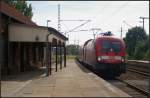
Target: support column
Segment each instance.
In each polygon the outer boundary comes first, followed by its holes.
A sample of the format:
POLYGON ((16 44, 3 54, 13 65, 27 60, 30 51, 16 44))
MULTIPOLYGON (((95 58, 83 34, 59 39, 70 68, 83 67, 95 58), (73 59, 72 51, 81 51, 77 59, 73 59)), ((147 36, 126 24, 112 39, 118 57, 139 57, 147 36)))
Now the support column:
MULTIPOLYGON (((39 60, 39 56, 38 51, 39 53, 39 49, 38 45, 36 45, 35 50, 36 59, 35 57, 36 61, 36 64, 38 64, 39 60)), ((35 43, 37 44, 39 43, 35 43)))
POLYGON ((59 46, 60 46, 60 50, 59 48, 60 52, 60 69, 62 69, 62 53, 61 42, 59 46))
POLYGON ((24 47, 22 48, 24 48, 23 53, 24 51, 23 56, 23 61, 24 67, 24 71, 27 71, 27 50, 26 43, 24 43, 24 47))
POLYGON ((49 55, 49 42, 47 42, 46 45, 46 58, 45 56, 46 62, 46 76, 49 76, 49 60, 50 62, 49 58, 50 60, 49 55))
POLYGON ((41 57, 42 67, 44 67, 44 42, 41 48, 41 57))
POLYGON ((57 48, 58 50, 57 46, 57 42, 56 44, 56 73, 57 71, 57 64, 58 56, 57 55, 58 55, 57 51, 58 53, 57 48))
POLYGON ((32 50, 33 56, 34 68, 36 63, 37 63, 36 58, 36 43, 32 43, 33 47, 32 50))
POLYGON ((47 47, 43 46, 43 65, 45 68, 46 64, 46 48, 47 47))
POLYGON ((18 71, 21 72, 21 44, 22 43, 18 42, 18 55, 17 59, 18 63, 18 71))
POLYGON ((11 73, 10 65, 11 67, 10 60, 11 60, 10 55, 11 51, 10 53, 10 45, 11 45, 9 41, 8 41, 7 45, 8 44, 7 48, 8 48, 7 52, 8 50, 7 59, 7 75, 10 75, 11 73))
POLYGON ((26 59, 27 61, 26 60, 27 64, 26 62, 27 66, 27 70, 31 70, 30 67, 30 61, 29 52, 29 48, 30 48, 27 43, 26 50, 26 54, 27 52, 26 57, 27 55, 26 59))
POLYGON ((24 43, 21 43, 20 50, 20 66, 21 72, 24 72, 24 43))
MULTIPOLYGON (((10 46, 9 35, 8 37, 9 33, 9 25, 11 22, 11 17, 8 17, 6 20, 6 32, 4 31, 6 34, 6 38, 7 46, 6 45, 7 52, 6 53, 7 57, 6 55, 7 62, 6 67, 7 65, 6 69, 7 73, 5 74, 10 75, 10 68, 9 67, 11 66, 9 62, 10 58, 9 54, 10 56, 10 49, 9 44, 10 46)), ((4 34, 4 36, 5 36, 5 35, 4 34)))
POLYGON ((52 64, 51 61, 52 63, 51 59, 52 61, 51 56, 51 51, 52 53, 51 49, 52 43, 50 41, 49 49, 50 53, 49 51, 49 63, 50 71, 49 69, 50 73, 51 76, 52 72, 52 64))
POLYGON ((66 48, 64 43, 64 67, 66 67, 66 48))

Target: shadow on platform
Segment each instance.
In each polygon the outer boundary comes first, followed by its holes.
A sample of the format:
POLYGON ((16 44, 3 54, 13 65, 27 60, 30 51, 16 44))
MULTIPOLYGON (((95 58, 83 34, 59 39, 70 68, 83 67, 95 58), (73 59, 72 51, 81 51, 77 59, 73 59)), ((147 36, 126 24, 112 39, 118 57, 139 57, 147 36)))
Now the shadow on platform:
POLYGON ((75 59, 75 62, 83 72, 90 73, 91 73, 89 70, 82 65, 75 59))
POLYGON ((35 70, 29 71, 21 72, 17 74, 9 75, 2 75, 1 77, 1 81, 25 81, 33 79, 38 77, 45 73, 45 69, 37 69, 35 70))

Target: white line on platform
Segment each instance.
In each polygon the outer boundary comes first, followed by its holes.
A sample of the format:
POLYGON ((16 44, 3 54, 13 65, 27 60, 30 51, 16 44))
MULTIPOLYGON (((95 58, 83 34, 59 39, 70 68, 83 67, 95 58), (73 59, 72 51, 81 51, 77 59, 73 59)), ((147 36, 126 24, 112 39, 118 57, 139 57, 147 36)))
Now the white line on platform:
POLYGON ((21 85, 19 88, 12 92, 14 93, 10 94, 13 95, 19 91, 24 87, 31 82, 32 82, 32 80, 28 80, 28 81, 21 85))

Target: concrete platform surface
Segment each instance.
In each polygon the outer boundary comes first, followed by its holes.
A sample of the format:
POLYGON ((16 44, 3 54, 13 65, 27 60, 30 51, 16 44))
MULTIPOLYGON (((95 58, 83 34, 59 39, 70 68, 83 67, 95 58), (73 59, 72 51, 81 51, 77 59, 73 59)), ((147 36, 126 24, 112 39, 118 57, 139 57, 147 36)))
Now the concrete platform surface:
POLYGON ((14 81, 10 82, 6 81, 1 81, 1 91, 2 97, 7 97, 11 96, 16 97, 130 97, 129 95, 117 88, 107 82, 94 74, 82 66, 76 64, 74 60, 68 60, 67 63, 67 67, 65 68, 63 67, 61 71, 59 68, 58 72, 53 72, 51 76, 47 77, 42 76, 44 75, 39 75, 41 76, 37 78, 33 78, 25 81, 14 81), (12 83, 12 82, 15 82, 16 83, 12 83))

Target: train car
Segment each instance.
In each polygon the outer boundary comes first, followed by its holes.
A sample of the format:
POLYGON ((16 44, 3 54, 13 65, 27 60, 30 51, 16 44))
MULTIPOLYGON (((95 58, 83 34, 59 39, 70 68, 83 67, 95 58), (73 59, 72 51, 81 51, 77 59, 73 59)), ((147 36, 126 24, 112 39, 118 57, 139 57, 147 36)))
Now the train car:
POLYGON ((78 59, 82 62, 89 66, 94 72, 99 73, 104 76, 109 76, 113 77, 120 76, 121 74, 126 72, 125 55, 125 44, 123 40, 115 37, 113 36, 104 35, 104 36, 99 37, 95 39, 91 39, 85 42, 83 46, 81 46, 79 50, 79 54, 78 59))

